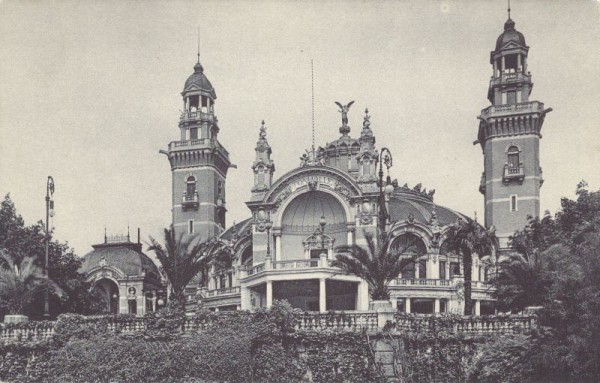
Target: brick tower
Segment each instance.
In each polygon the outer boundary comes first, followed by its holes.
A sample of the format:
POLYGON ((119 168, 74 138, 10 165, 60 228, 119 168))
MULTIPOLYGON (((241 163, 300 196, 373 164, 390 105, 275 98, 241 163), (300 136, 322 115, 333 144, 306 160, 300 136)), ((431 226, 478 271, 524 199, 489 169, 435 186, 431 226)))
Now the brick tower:
POLYGON ((509 16, 504 26, 504 32, 498 37, 495 49, 490 55, 490 63, 493 67, 493 74, 489 83, 488 98, 492 105, 482 110, 478 119, 480 119, 477 143, 481 145, 484 157, 484 168, 479 189, 484 196, 485 204, 485 226, 496 226, 496 233, 500 240, 500 248, 507 248, 509 236, 526 225, 528 216, 539 217, 540 207, 540 191, 543 181, 539 158, 541 131, 545 116, 552 108, 544 109, 544 103, 530 100, 530 94, 533 86, 531 74, 527 68, 528 47, 522 34, 515 29, 515 23, 510 17, 510 8, 509 16))
POLYGON ((216 92, 205 74, 198 55, 198 61, 194 67, 194 73, 187 79, 182 93, 183 101, 183 111, 179 120, 180 140, 171 142, 168 147, 168 151, 160 151, 168 156, 172 173, 172 221, 177 234, 192 235, 205 239, 221 233, 225 227, 225 184, 227 172, 231 165, 228 152, 219 142, 217 138, 219 130, 217 118, 214 113, 216 92))

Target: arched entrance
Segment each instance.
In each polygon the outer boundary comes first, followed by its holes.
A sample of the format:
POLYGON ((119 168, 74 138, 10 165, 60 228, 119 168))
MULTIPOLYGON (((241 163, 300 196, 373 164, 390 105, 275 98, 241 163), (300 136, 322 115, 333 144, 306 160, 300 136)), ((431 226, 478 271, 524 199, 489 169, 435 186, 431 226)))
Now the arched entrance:
POLYGON ((101 297, 101 301, 103 305, 103 312, 114 314, 119 314, 119 291, 118 286, 112 279, 104 278, 97 281, 94 285, 92 289, 101 297))
POLYGON ((318 254, 322 253, 322 241, 307 241, 305 240, 316 233, 321 234, 321 219, 324 218, 324 233, 327 237, 327 244, 333 242, 333 246, 345 245, 347 241, 347 219, 345 210, 337 198, 326 192, 314 190, 296 196, 286 207, 281 220, 281 237, 282 249, 281 260, 303 259, 307 258, 306 254, 318 254), (308 242, 314 249, 304 249, 308 242))

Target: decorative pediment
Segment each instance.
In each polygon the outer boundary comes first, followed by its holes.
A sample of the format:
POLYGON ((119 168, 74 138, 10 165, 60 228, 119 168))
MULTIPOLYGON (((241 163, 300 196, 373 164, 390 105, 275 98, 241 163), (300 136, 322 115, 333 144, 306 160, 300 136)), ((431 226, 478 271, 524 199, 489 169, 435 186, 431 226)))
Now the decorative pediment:
POLYGON ((299 168, 285 175, 277 181, 271 190, 265 197, 262 202, 280 204, 292 194, 300 190, 327 190, 342 196, 344 199, 349 200, 362 194, 361 190, 352 178, 346 174, 336 169, 327 167, 313 167, 309 168, 299 168))

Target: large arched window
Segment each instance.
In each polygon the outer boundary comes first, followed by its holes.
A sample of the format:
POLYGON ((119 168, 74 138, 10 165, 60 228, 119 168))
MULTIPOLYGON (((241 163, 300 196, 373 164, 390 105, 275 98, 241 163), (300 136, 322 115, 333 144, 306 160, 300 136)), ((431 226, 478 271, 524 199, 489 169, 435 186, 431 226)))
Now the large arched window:
POLYGON ((507 162, 509 169, 518 169, 520 166, 519 150, 517 146, 513 145, 511 146, 510 146, 507 152, 507 162))
MULTIPOLYGON (((426 246, 423 240, 415 234, 411 233, 405 233, 394 239, 391 246, 392 251, 398 251, 407 256, 418 256, 426 254, 427 252, 426 246)), ((417 260, 412 262, 403 269, 401 273, 401 277, 406 279, 421 278, 426 278, 426 262, 421 260, 417 260)))

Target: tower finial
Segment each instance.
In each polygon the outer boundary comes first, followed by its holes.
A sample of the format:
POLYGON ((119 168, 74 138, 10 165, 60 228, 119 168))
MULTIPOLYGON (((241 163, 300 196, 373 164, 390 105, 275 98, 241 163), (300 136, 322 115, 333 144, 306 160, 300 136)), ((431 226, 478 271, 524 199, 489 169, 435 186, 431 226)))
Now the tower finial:
POLYGON ((314 102, 314 70, 313 59, 311 59, 311 106, 312 128, 312 151, 314 154, 315 146, 315 123, 314 102))
POLYGON ((510 19, 510 14, 511 10, 510 5, 510 0, 508 0, 508 10, 507 8, 508 12, 508 19, 510 19))
POLYGON ((200 28, 198 25, 198 29, 197 46, 197 62, 200 63, 200 28))

